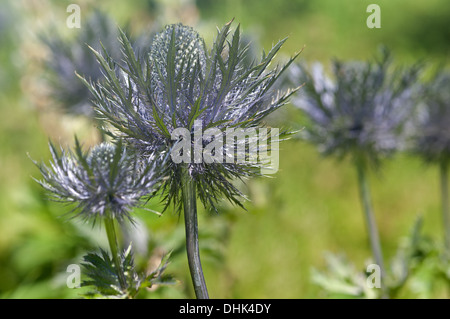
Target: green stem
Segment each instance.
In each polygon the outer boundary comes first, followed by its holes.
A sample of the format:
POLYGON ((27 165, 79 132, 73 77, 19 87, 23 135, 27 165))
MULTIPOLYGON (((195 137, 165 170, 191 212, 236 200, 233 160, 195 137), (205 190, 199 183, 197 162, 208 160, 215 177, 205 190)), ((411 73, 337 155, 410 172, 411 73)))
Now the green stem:
POLYGON ((189 174, 187 166, 182 168, 182 192, 184 212, 185 221, 186 243, 187 256, 190 270, 191 277, 197 299, 209 299, 208 293, 205 281, 201 264, 199 251, 198 232, 196 196, 195 184, 189 174))
POLYGON ((450 258, 450 212, 449 208, 448 187, 448 163, 443 160, 440 164, 440 179, 441 189, 442 211, 442 215, 444 231, 444 251, 446 256, 450 258))
POLYGON ((381 285, 382 293, 383 297, 387 296, 384 284, 385 271, 380 241, 377 226, 372 207, 369 187, 367 182, 365 169, 362 164, 356 164, 358 179, 358 183, 361 202, 363 206, 364 213, 369 236, 370 243, 373 257, 376 263, 380 267, 381 275, 381 285))
POLYGON ((112 256, 113 260, 118 276, 120 286, 123 291, 126 291, 127 286, 120 260, 120 255, 118 245, 116 232, 115 230, 114 219, 108 215, 105 217, 104 222, 107 236, 112 256))

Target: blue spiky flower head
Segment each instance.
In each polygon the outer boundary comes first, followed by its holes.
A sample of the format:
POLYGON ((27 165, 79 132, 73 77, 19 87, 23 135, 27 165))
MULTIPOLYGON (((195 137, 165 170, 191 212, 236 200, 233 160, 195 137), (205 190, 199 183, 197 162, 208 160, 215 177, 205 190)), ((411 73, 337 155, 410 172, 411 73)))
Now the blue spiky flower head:
POLYGON ((305 82, 301 93, 293 100, 294 104, 306 114, 307 122, 304 134, 305 139, 317 145, 324 155, 334 155, 340 158, 349 157, 363 165, 371 165, 378 166, 382 158, 404 148, 407 137, 408 120, 414 107, 414 96, 418 92, 416 86, 420 69, 418 65, 410 68, 400 69, 391 69, 392 60, 388 50, 383 49, 380 56, 374 61, 355 61, 343 62, 335 60, 332 65, 332 78, 327 75, 322 64, 316 63, 310 68, 301 65, 290 75, 295 81, 305 82))
POLYGON ((110 51, 112 56, 120 58, 120 47, 115 44, 115 40, 118 35, 117 28, 111 19, 105 14, 100 11, 94 11, 91 15, 87 16, 82 28, 73 39, 67 39, 52 30, 51 35, 41 35, 42 41, 46 46, 49 54, 45 61, 46 73, 46 78, 52 99, 61 106, 64 111, 70 114, 92 117, 94 114, 90 101, 92 98, 88 89, 80 82, 76 76, 75 71, 91 79, 99 79, 101 76, 101 70, 95 60, 86 44, 87 44, 100 50, 100 39, 103 44, 110 51))
POLYGON ((104 142, 94 147, 88 152, 83 151, 77 139, 74 151, 61 149, 60 153, 51 142, 49 147, 53 158, 49 166, 36 163, 40 169, 43 179, 38 181, 49 193, 51 198, 59 202, 76 205, 72 212, 83 219, 95 221, 103 217, 113 218, 121 222, 127 220, 132 222, 131 210, 142 205, 142 200, 151 196, 155 190, 162 175, 156 157, 154 162, 143 162, 134 155, 130 155, 120 141, 116 144, 104 142))
MULTIPOLYGON (((116 62, 105 49, 100 53, 93 50, 105 73, 105 80, 101 83, 84 82, 91 90, 95 98, 95 108, 99 116, 110 125, 104 128, 108 134, 122 138, 133 148, 144 154, 151 152, 156 145, 172 149, 176 141, 171 137, 174 129, 183 128, 194 134, 195 128, 194 123, 200 123, 203 129, 216 128, 223 132, 227 128, 253 128, 263 126, 262 121, 266 116, 286 103, 293 91, 279 93, 273 89, 274 83, 295 58, 297 54, 283 66, 270 70, 266 70, 286 39, 279 42, 267 53, 263 53, 261 60, 249 65, 246 58, 248 46, 241 45, 239 25, 231 37, 231 22, 220 29, 211 49, 207 49, 203 40, 193 28, 180 24, 168 25, 165 29, 155 36, 152 42, 149 55, 145 58, 136 57, 124 33, 120 35, 124 56, 123 63, 116 62)), ((180 169, 187 166, 190 178, 194 180, 200 197, 204 204, 213 206, 218 199, 224 197, 239 205, 238 197, 243 194, 231 183, 231 179, 257 175, 261 168, 255 164, 225 163, 201 163, 178 164, 170 161, 171 177, 165 182, 164 189, 168 190, 168 202, 181 202, 178 197, 181 188, 180 179, 180 169)))

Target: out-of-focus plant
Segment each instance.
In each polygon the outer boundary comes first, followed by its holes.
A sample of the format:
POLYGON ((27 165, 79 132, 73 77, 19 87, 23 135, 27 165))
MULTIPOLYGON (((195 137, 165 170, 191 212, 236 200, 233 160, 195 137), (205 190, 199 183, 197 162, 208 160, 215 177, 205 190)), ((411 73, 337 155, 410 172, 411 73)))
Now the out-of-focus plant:
POLYGON ((385 271, 383 257, 377 226, 372 207, 367 176, 368 170, 372 167, 378 168, 384 158, 405 147, 408 118, 414 108, 413 98, 416 92, 415 84, 418 78, 420 67, 416 66, 404 69, 391 67, 392 60, 388 51, 384 48, 380 55, 373 61, 361 62, 357 61, 343 62, 335 60, 332 65, 333 79, 327 76, 321 64, 317 63, 310 68, 300 65, 291 73, 291 80, 297 83, 305 83, 301 93, 293 100, 293 104, 302 110, 308 119, 302 137, 316 145, 324 156, 337 156, 340 160, 348 156, 355 166, 357 174, 360 197, 368 230, 373 257, 382 270, 383 278, 385 271))
POLYGON ((84 285, 93 285, 95 289, 94 296, 129 298, 134 297, 141 289, 164 281, 162 273, 166 266, 166 262, 155 272, 146 276, 140 275, 135 271, 131 247, 122 252, 118 244, 116 225, 133 222, 131 211, 135 208, 141 206, 145 200, 154 195, 161 180, 164 176, 164 166, 159 156, 147 157, 145 161, 126 149, 120 140, 115 144, 103 142, 87 152, 83 151, 76 138, 74 151, 61 149, 60 153, 51 142, 50 144, 52 159, 49 166, 35 162, 38 166, 42 175, 43 179, 37 181, 50 195, 53 200, 74 206, 70 213, 94 225, 100 220, 104 225, 110 249, 111 257, 103 250, 100 255, 88 254, 85 258, 85 267, 89 278, 84 285))
MULTIPOLYGON (((181 141, 171 137, 175 129, 182 128, 193 134, 199 133, 196 123, 201 123, 201 130, 215 128, 219 132, 216 138, 226 138, 226 128, 262 128, 264 117, 284 105, 295 90, 282 93, 273 90, 273 85, 298 54, 281 67, 271 70, 266 69, 286 40, 279 41, 259 62, 248 65, 246 57, 248 46, 242 45, 239 26, 230 38, 231 22, 220 29, 211 49, 207 49, 203 40, 197 32, 191 28, 180 24, 168 26, 153 39, 149 55, 145 57, 136 56, 126 35, 122 31, 120 38, 124 55, 123 63, 114 59, 107 50, 93 51, 104 71, 105 78, 98 82, 83 79, 95 98, 95 107, 105 124, 103 128, 110 136, 123 138, 127 145, 145 155, 153 152, 155 147, 175 148, 181 141)), ((261 170, 267 163, 240 162, 236 160, 207 163, 203 158, 193 161, 189 151, 189 162, 178 163, 169 160, 169 178, 165 180, 163 187, 167 206, 173 204, 178 211, 184 210, 188 260, 195 292, 197 298, 209 298, 199 256, 197 216, 197 197, 208 207, 215 207, 217 200, 226 199, 241 206, 241 198, 245 196, 233 185, 232 180, 261 175, 261 170)), ((195 149, 195 143, 208 144, 211 139, 203 138, 199 142, 194 139, 190 145, 195 149)), ((216 154, 227 155, 226 145, 215 150, 216 154)), ((281 139, 284 135, 271 134, 273 139, 281 139)))
MULTIPOLYGON (((99 81, 103 76, 101 68, 89 47, 99 50, 104 47, 115 60, 122 57, 121 48, 117 40, 119 34, 117 26, 113 19, 101 11, 95 10, 87 16, 78 34, 72 38, 65 35, 46 32, 41 35, 41 40, 48 50, 48 55, 44 64, 47 84, 51 98, 66 113, 73 115, 82 115, 92 120, 98 124, 98 120, 91 102, 93 98, 88 88, 77 77, 76 72, 93 81, 99 81)), ((132 38, 133 47, 137 55, 144 55, 149 52, 151 38, 155 34, 149 29, 147 33, 132 38)))
POLYGON ((132 246, 130 245, 120 256, 119 264, 121 271, 125 274, 124 278, 126 286, 124 289, 119 278, 115 260, 105 251, 101 248, 99 254, 95 253, 89 253, 84 258, 83 265, 87 279, 83 281, 82 286, 94 287, 94 290, 83 295, 88 298, 114 298, 129 299, 136 298, 145 288, 152 288, 156 285, 169 285, 175 282, 171 276, 164 273, 169 261, 170 254, 164 256, 159 266, 148 274, 139 273, 133 259, 132 246))
POLYGON ((421 156, 427 163, 439 165, 440 179, 442 214, 445 254, 450 260, 450 216, 448 178, 448 168, 450 160, 450 72, 439 71, 423 86, 425 87, 421 105, 419 109, 417 125, 415 130, 413 152, 421 156))
POLYGON ((92 55, 88 45, 95 48, 100 49, 100 43, 107 48, 115 58, 120 58, 120 48, 117 44, 117 39, 118 35, 117 28, 113 21, 105 14, 99 11, 94 11, 83 23, 83 27, 74 38, 65 37, 60 34, 42 35, 41 39, 48 49, 49 54, 45 62, 48 86, 52 97, 63 109, 66 112, 73 115, 83 115, 93 119, 95 114, 90 101, 92 98, 89 91, 77 77, 75 73, 76 72, 94 80, 100 79, 102 75, 101 70, 96 60, 92 55))
POLYGON ((312 277, 313 282, 322 288, 324 294, 328 297, 351 298, 361 298, 370 299, 383 297, 385 292, 391 298, 405 296, 423 298, 434 298, 439 291, 438 282, 442 282, 447 286, 450 282, 450 270, 448 262, 443 263, 439 255, 438 245, 423 233, 423 218, 419 217, 416 221, 409 235, 400 242, 396 255, 392 258, 386 271, 385 288, 384 292, 374 285, 373 274, 369 269, 358 270, 353 263, 344 256, 331 253, 325 255, 327 267, 326 271, 313 268, 312 277))

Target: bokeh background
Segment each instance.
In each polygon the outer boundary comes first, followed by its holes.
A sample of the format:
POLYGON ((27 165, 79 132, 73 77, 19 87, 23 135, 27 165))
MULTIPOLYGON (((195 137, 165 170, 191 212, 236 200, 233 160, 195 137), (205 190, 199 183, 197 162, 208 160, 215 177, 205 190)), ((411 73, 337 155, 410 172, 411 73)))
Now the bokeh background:
MULTIPOLYGON (((329 63, 330 59, 371 59, 381 43, 391 49, 396 63, 407 64, 423 59, 426 63, 448 65, 450 49, 450 3, 446 0, 369 0, 273 0, 164 0, 100 1, 0 0, 0 298, 77 298, 80 290, 66 288, 67 265, 80 262, 82 255, 106 243, 102 230, 61 218, 68 208, 47 200, 41 188, 31 177, 39 178, 39 171, 30 159, 48 160, 50 156, 47 143, 49 139, 62 144, 72 144, 75 133, 86 146, 95 144, 98 138, 92 122, 63 113, 47 95, 44 61, 49 52, 39 39, 39 34, 57 32, 71 38, 80 30, 66 27, 67 6, 74 2, 81 7, 81 26, 92 9, 99 9, 112 17, 117 24, 136 34, 151 34, 169 23, 181 22, 196 28, 210 47, 217 28, 234 18, 234 27, 240 22, 243 34, 252 41, 252 49, 258 57, 263 48, 267 52, 278 40, 289 37, 277 59, 283 61, 304 47, 298 61, 329 63), (381 29, 368 29, 366 8, 371 2, 381 6, 381 29)), ((350 163, 321 157, 314 147, 294 137, 280 146, 280 171, 270 179, 255 179, 242 186, 251 201, 246 203, 247 211, 223 203, 219 214, 200 209, 199 218, 201 253, 210 296, 214 298, 321 298, 329 296, 312 279, 313 269, 326 269, 325 252, 345 255, 358 271, 363 271, 370 258, 370 249, 356 184, 356 173, 350 163)), ((427 166, 419 159, 409 154, 398 154, 385 162, 380 173, 370 175, 373 202, 385 257, 389 261, 409 234, 418 216, 423 216, 423 233, 435 242, 442 241, 442 231, 437 167, 427 166)), ((178 281, 177 285, 149 291, 149 298, 184 298, 193 296, 184 249, 184 228, 182 218, 169 211, 161 217, 139 210, 137 216, 142 225, 135 247, 148 251, 151 263, 172 250, 171 263, 167 269, 178 281)), ((413 281, 399 293, 400 297, 449 298, 445 283, 436 282, 424 272, 422 281, 413 281)), ((302 114, 290 104, 270 120, 279 125, 296 130, 302 128, 302 114)), ((162 206, 155 200, 148 207, 158 210, 162 206)))

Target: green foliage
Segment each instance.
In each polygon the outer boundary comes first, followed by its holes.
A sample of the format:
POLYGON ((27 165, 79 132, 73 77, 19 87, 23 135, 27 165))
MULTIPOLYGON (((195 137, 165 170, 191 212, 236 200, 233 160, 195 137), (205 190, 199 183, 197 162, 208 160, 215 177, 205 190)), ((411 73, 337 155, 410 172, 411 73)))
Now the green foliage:
POLYGON ((83 266, 85 275, 87 279, 83 281, 82 286, 88 286, 93 288, 93 290, 83 295, 87 298, 118 298, 122 299, 135 298, 143 290, 147 288, 151 288, 157 285, 171 285, 176 283, 172 276, 164 273, 169 262, 170 253, 163 257, 159 266, 148 274, 140 274, 137 270, 134 262, 131 244, 121 255, 121 266, 126 279, 127 287, 124 289, 120 288, 119 275, 113 261, 113 258, 104 250, 100 248, 100 253, 90 253, 85 256, 83 266))
MULTIPOLYGON (((418 298, 431 298, 443 287, 450 285, 450 262, 441 251, 442 247, 431 240, 428 236, 424 235, 422 229, 423 221, 420 217, 416 222, 409 236, 399 246, 397 253, 392 259, 386 273, 385 280, 388 298, 400 298, 405 295, 405 290, 409 291, 409 295, 413 295, 418 298)), ((371 299, 384 297, 380 288, 370 288, 367 282, 372 280, 372 272, 364 270, 358 271, 354 264, 343 255, 337 255, 329 253, 325 254, 327 270, 321 271, 315 268, 312 271, 312 279, 314 283, 322 288, 327 297, 352 298, 364 298, 371 299)))

